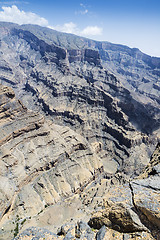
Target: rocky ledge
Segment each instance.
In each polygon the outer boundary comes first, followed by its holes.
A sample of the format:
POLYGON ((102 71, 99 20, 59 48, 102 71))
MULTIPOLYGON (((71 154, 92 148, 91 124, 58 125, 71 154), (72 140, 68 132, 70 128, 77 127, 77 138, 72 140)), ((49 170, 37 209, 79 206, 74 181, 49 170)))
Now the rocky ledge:
POLYGON ((70 35, 31 25, 20 26, 15 24, 5 23, 0 23, 0 81, 9 87, 0 86, 0 204, 0 239, 50 238, 73 239, 159 239, 159 146, 158 142, 160 138, 159 64, 160 59, 147 56, 136 49, 131 49, 127 47, 108 43, 102 43, 70 35))
POLYGON ((159 239, 160 217, 159 213, 160 207, 160 188, 159 184, 160 176, 160 143, 153 154, 149 163, 142 173, 137 177, 133 179, 129 178, 125 173, 119 172, 112 174, 106 173, 103 161, 99 158, 98 154, 101 148, 100 144, 89 144, 86 139, 68 127, 56 125, 51 121, 45 119, 39 114, 28 110, 20 101, 15 98, 15 94, 11 88, 0 85, 0 116, 1 138, 0 155, 1 159, 0 166, 0 194, 1 198, 0 211, 0 239, 30 239, 34 238, 59 239, 114 239, 147 239, 159 239))
MULTIPOLYGON (((72 219, 58 228, 53 232, 53 226, 48 229, 44 227, 39 228, 38 225, 26 229, 15 238, 15 240, 24 240, 33 237, 51 239, 61 239, 65 240, 74 239, 99 240, 114 239, 121 240, 125 239, 130 240, 146 239, 147 240, 153 239, 160 240, 160 217, 159 213, 160 207, 160 171, 159 167, 160 163, 160 144, 158 144, 149 164, 141 175, 137 178, 123 184, 118 181, 112 182, 112 186, 107 191, 103 191, 108 180, 102 178, 99 184, 93 184, 84 189, 82 201, 85 201, 86 195, 90 196, 90 201, 82 202, 91 210, 94 204, 94 210, 91 214, 88 222, 86 222, 81 219, 76 222, 72 219), (99 193, 101 192, 101 198, 99 193), (96 189, 96 195, 95 192, 95 187, 96 189)), ((46 213, 45 213, 39 218, 39 222, 43 220, 43 226, 45 221, 46 213)), ((69 201, 70 206, 73 204, 69 201)), ((58 217, 60 217, 59 213, 58 217)))
POLYGON ((33 217, 42 211, 47 207, 70 196, 94 179, 97 173, 103 171, 101 162, 85 139, 67 127, 63 127, 56 125, 51 122, 46 122, 42 116, 26 109, 20 101, 16 100, 13 89, 0 85, 0 96, 1 102, 0 108, 1 112, 0 125, 1 130, 0 137, 0 156, 1 160, 0 165, 0 190, 1 202, 0 206, 1 230, 1 239, 10 239, 14 232, 17 217, 20 220, 33 217))

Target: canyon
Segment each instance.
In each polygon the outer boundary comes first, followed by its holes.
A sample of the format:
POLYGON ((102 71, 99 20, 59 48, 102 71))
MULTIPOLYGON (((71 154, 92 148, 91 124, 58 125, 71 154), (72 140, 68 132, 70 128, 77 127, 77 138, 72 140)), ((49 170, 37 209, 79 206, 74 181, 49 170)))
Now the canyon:
POLYGON ((30 237, 53 239, 160 239, 160 218, 159 214, 160 206, 160 144, 160 59, 146 55, 137 49, 107 42, 99 42, 33 25, 20 25, 0 22, 0 29, 0 152, 1 159, 0 190, 1 200, 0 209, 0 239, 33 239, 30 237))

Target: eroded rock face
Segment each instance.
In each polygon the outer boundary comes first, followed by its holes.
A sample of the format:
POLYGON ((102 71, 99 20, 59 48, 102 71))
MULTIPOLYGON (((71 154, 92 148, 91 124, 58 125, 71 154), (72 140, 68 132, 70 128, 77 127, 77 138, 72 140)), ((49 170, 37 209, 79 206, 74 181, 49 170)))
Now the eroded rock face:
MULTIPOLYGON (((99 229, 105 225, 109 228, 105 234, 107 236, 114 235, 120 238, 127 234, 129 238, 134 233, 140 232, 141 240, 145 235, 148 239, 148 228, 154 237, 159 236, 158 228, 159 226, 159 143, 149 163, 144 172, 138 178, 128 182, 128 178, 124 173, 108 174, 104 171, 105 167, 99 156, 101 149, 101 143, 98 143, 90 145, 86 139, 69 128, 56 125, 50 120, 46 120, 39 114, 28 110, 20 101, 16 99, 12 88, 0 86, 1 112, 0 125, 2 129, 1 134, 1 163, 0 167, 1 171, 0 181, 1 209, 1 229, 0 233, 2 239, 11 239, 19 233, 29 227, 42 227, 40 231, 42 235, 62 239, 61 236, 55 235, 56 229, 62 224, 69 222, 75 226, 77 220, 85 219, 90 226, 83 224, 89 228, 83 230, 81 225, 77 225, 76 229, 62 234, 67 239, 71 239, 79 235, 80 239, 97 239, 100 233, 96 230, 92 231, 91 228, 95 229, 99 229), (54 234, 52 234, 52 230, 54 225, 54 234), (43 230, 46 226, 48 230, 43 230)), ((38 236, 36 232, 31 228, 32 236, 38 236)), ((19 236, 25 240, 25 233, 19 236)))
POLYGON ((151 240, 149 239, 154 239, 150 233, 145 232, 131 233, 133 234, 127 233, 121 233, 117 231, 110 229, 109 229, 104 226, 97 232, 96 239, 97 240, 101 240, 112 239, 121 240, 125 239, 129 240, 133 239, 135 240, 142 239, 151 240))
POLYGON ((81 232, 77 234, 77 229, 79 226, 79 224, 86 226, 88 225, 84 222, 78 222, 75 226, 71 225, 65 226, 67 225, 62 226, 63 231, 65 228, 65 231, 61 232, 60 231, 57 235, 50 231, 46 229, 42 228, 37 228, 33 227, 29 228, 22 232, 19 236, 14 239, 17 240, 26 240, 30 238, 39 238, 56 239, 67 240, 74 239, 79 240, 77 239, 86 240, 104 240, 108 239, 110 240, 114 239, 121 240, 127 239, 128 240, 138 240, 143 239, 150 240, 154 239, 151 234, 147 232, 129 233, 121 233, 117 231, 108 228, 104 226, 98 231, 95 230, 88 227, 81 229, 81 232))
POLYGON ((159 170, 160 162, 160 144, 158 144, 150 162, 150 164, 146 169, 144 173, 137 179, 133 181, 131 185, 133 190, 134 202, 136 208, 145 216, 148 221, 159 229, 160 229, 160 174, 159 170))
POLYGON ((105 211, 99 212, 97 213, 90 219, 89 224, 92 227, 100 229, 104 225, 124 233, 127 232, 127 233, 132 232, 141 231, 145 231, 146 229, 142 224, 136 213, 131 209, 126 207, 123 203, 118 203, 116 204, 114 203, 105 208, 105 211))
MULTIPOLYGON (((21 219, 34 216, 36 215, 48 206, 52 205, 57 202, 70 196, 87 184, 92 181, 97 173, 103 171, 103 167, 101 162, 94 152, 92 148, 84 138, 67 127, 63 127, 56 125, 51 122, 44 122, 44 118, 40 115, 27 110, 20 101, 16 100, 14 93, 9 87, 4 87, 0 85, 1 109, 1 117, 0 121, 1 133, 1 149, 0 147, 1 162, 0 166, 1 172, 0 181, 1 207, 1 222, 2 226, 6 227, 10 233, 15 224, 17 216, 21 219)), ((0 233, 3 235, 3 231, 0 233)))
MULTIPOLYGON (((159 144, 150 161, 151 155, 159 139, 160 114, 159 97, 159 59, 146 56, 138 50, 106 43, 101 43, 61 33, 55 33, 54 31, 36 26, 22 26, 0 23, 0 81, 9 87, 0 86, 0 172, 0 209, 1 225, 0 238, 8 240, 27 229, 34 237, 38 237, 39 226, 42 232, 41 236, 60 239, 73 239, 78 237, 82 239, 114 238, 121 239, 159 239, 159 144), (63 231, 61 236, 52 234, 57 234, 57 229, 66 229, 66 223, 74 228, 63 231), (88 223, 99 230, 92 229, 86 224, 88 223), (84 221, 81 227, 80 223, 82 219, 84 221)), ((23 239, 26 235, 22 234, 23 239)))
MULTIPOLYGON (((118 47, 107 43, 102 44, 76 37, 63 34, 59 35, 53 31, 33 26, 22 26, 6 24, 1 24, 1 63, 0 78, 2 82, 14 87, 16 93, 25 105, 30 109, 39 111, 58 124, 66 125, 84 137, 93 145, 100 143, 102 147, 98 154, 103 161, 106 171, 113 174, 117 171, 124 171, 129 175, 137 175, 145 165, 149 162, 149 158, 159 137, 159 105, 157 98, 159 89, 157 89, 153 96, 141 94, 140 91, 135 92, 134 89, 129 88, 121 75, 117 77, 108 71, 106 54, 117 54, 118 47)), ((124 47, 120 47, 120 51, 124 51, 128 58, 133 58, 138 62, 138 55, 135 55, 133 50, 124 47)), ((117 60, 109 58, 111 63, 117 64, 117 60)), ((157 58, 156 66, 159 67, 157 58)), ((145 64, 149 63, 144 60, 145 64)))
POLYGON ((97 211, 93 214, 89 221, 89 225, 94 228, 99 229, 105 225, 106 226, 113 229, 123 233, 148 231, 149 228, 154 239, 160 239, 160 228, 159 224, 160 218, 159 214, 160 202, 160 191, 159 186, 160 178, 159 173, 160 149, 158 144, 149 164, 144 171, 138 178, 131 181, 128 186, 127 184, 117 186, 117 184, 113 187, 109 189, 107 193, 103 197, 103 210, 97 211))
POLYGON ((36 238, 41 239, 46 239, 50 240, 63 239, 61 238, 60 238, 55 234, 51 232, 46 229, 44 229, 32 227, 33 228, 30 228, 24 231, 20 236, 15 238, 15 240, 23 239, 24 240, 36 238))
MULTIPOLYGON (((157 140, 159 125, 159 104, 158 99, 159 93, 158 86, 153 94, 147 95, 136 89, 136 91, 128 85, 128 78, 120 75, 117 77, 109 72, 110 68, 106 64, 114 64, 112 71, 117 75, 117 62, 116 57, 118 50, 118 46, 107 43, 99 43, 68 35, 56 33, 48 29, 31 26, 22 26, 6 24, 1 24, 1 68, 0 75, 1 81, 13 86, 16 92, 28 108, 37 110, 49 116, 58 124, 67 125, 88 139, 91 143, 98 142, 102 142, 102 149, 108 152, 110 160, 115 166, 115 160, 120 168, 130 169, 133 172, 132 166, 138 164, 133 162, 137 157, 132 154, 138 151, 131 150, 132 146, 144 144, 149 146, 143 152, 145 158, 139 161, 139 167, 144 165, 143 161, 150 155, 157 140), (127 159, 130 155, 131 164, 123 166, 122 159, 127 159), (113 58, 109 57, 109 62, 105 54, 112 54, 113 58), (148 134, 153 134, 153 137, 148 138, 148 134), (13 75, 15 80, 13 82, 13 75)), ((142 56, 144 54, 135 54, 135 50, 123 46, 119 46, 119 51, 132 61, 138 61, 138 55, 145 65, 151 62, 142 56)), ((159 66, 158 59, 150 59, 154 68, 159 66)), ((146 70, 144 76, 152 74, 146 70)), ((122 58, 120 52, 119 57, 122 58)), ((130 67, 129 63, 126 67, 130 67)))

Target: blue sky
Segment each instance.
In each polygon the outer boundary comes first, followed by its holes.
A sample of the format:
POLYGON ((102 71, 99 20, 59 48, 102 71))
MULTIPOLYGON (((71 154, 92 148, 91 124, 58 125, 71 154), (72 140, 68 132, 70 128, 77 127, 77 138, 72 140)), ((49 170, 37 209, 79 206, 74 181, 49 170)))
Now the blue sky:
POLYGON ((92 0, 81 0, 83 1, 75 0, 70 1, 60 0, 20 0, 14 1, 0 0, 0 21, 10 21, 22 24, 28 23, 37 24, 55 29, 61 31, 72 33, 82 36, 88 37, 96 40, 109 41, 114 43, 123 44, 132 47, 136 47, 147 54, 160 57, 160 0, 98 0, 100 1, 92 0))

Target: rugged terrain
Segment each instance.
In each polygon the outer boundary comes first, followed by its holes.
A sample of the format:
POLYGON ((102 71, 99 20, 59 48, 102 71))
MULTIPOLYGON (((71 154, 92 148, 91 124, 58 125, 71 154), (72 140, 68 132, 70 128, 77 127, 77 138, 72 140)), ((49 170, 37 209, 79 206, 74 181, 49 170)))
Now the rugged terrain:
POLYGON ((125 46, 117 45, 106 42, 98 42, 32 25, 21 26, 9 23, 0 23, 0 80, 3 85, 0 86, 0 148, 1 162, 0 167, 1 223, 0 239, 11 239, 21 233, 16 239, 32 239, 32 237, 51 239, 160 239, 159 229, 160 225, 159 207, 160 199, 159 172, 160 106, 160 59, 148 56, 142 53, 137 49, 131 49, 125 46))

